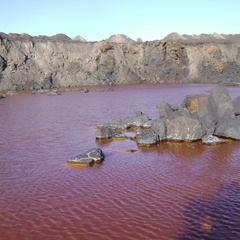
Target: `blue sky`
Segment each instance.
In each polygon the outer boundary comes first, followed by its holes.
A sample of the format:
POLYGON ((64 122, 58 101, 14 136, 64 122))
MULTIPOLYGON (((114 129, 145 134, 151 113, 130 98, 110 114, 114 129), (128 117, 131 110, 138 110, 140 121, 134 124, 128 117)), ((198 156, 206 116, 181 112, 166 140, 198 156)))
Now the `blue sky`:
POLYGON ((240 33, 240 0, 158 0, 107 0, 103 1, 97 0, 55 0, 11 0, 7 1, 1 0, 1 11, 0 32, 9 33, 27 33, 33 36, 44 35, 51 36, 62 32, 72 38, 79 35, 89 41, 99 41, 107 38, 115 34, 124 34, 135 40, 139 37, 145 41, 149 40, 161 39, 172 32, 177 32, 181 34, 221 33, 230 34, 240 33))

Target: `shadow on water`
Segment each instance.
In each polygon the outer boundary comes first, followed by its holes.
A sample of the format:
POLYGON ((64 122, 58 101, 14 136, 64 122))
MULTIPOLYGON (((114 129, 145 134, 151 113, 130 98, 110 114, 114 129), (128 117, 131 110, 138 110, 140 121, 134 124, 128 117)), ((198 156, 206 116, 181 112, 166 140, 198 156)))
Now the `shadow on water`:
POLYGON ((215 240, 235 240, 240 239, 240 183, 233 182, 228 184, 221 186, 217 192, 210 201, 206 202, 205 200, 201 199, 195 199, 188 207, 184 215, 184 220, 186 224, 186 229, 182 235, 174 240, 198 240, 202 239, 215 240))

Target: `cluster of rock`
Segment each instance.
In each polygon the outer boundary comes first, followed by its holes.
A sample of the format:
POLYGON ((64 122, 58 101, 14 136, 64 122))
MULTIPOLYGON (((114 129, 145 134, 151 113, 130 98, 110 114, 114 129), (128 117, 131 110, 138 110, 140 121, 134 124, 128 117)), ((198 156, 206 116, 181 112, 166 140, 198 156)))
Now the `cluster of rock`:
POLYGON ((232 101, 226 88, 220 86, 211 90, 209 95, 205 94, 197 95, 192 95, 186 96, 183 102, 179 105, 171 105, 166 102, 158 102, 157 107, 159 114, 159 119, 155 119, 151 120, 147 115, 139 111, 137 112, 135 117, 126 118, 121 120, 111 120, 98 125, 97 127, 96 136, 97 139, 115 138, 128 138, 125 134, 126 129, 133 127, 138 127, 137 134, 132 138, 140 145, 151 145, 165 140, 186 141, 193 141, 200 140, 206 144, 214 144, 228 141, 225 138, 240 140, 240 96, 232 101), (221 136, 225 139, 220 139, 221 136))
MULTIPOLYGON (((170 105, 168 102, 158 102, 157 107, 159 114, 159 119, 151 119, 145 114, 138 110, 135 117, 130 117, 119 120, 111 120, 97 125, 95 136, 97 140, 113 138, 114 139, 130 139, 136 141, 139 146, 150 146, 166 140, 185 141, 195 141, 200 140, 205 144, 215 144, 227 142, 230 139, 240 140, 240 96, 231 101, 228 91, 225 87, 219 86, 210 91, 210 94, 190 95, 186 96, 182 103, 178 105, 170 105), (126 134, 132 127, 137 133, 132 137, 127 136, 126 134)), ((102 162, 105 156, 101 149, 95 148, 74 157, 67 161, 68 164, 81 165, 87 166, 96 163, 102 162)))

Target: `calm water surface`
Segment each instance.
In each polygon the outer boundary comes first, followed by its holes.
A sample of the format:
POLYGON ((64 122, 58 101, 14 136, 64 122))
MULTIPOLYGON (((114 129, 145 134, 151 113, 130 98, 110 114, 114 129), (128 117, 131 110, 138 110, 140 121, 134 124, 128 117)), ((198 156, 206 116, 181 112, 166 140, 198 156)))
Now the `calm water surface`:
MULTIPOLYGON (((235 240, 240 239, 240 141, 214 146, 206 146, 198 142, 192 143, 165 142, 150 148, 139 148, 134 141, 95 141, 95 125, 103 121, 133 116, 135 110, 141 110, 152 118, 158 118, 156 106, 158 101, 166 101, 170 103, 181 103, 187 94, 204 93, 214 87, 213 85, 135 85, 114 87, 114 92, 92 92, 85 94, 74 92, 64 93, 59 96, 34 95, 28 94, 10 97, 0 101, 0 239, 110 239, 171 239, 175 240, 188 239, 224 239, 235 240), (93 147, 101 147, 107 158, 101 165, 84 168, 73 168, 66 165, 66 160, 93 147), (136 152, 128 152, 127 149, 136 149, 136 152)), ((240 95, 240 88, 230 87, 229 91, 232 99, 240 95)))

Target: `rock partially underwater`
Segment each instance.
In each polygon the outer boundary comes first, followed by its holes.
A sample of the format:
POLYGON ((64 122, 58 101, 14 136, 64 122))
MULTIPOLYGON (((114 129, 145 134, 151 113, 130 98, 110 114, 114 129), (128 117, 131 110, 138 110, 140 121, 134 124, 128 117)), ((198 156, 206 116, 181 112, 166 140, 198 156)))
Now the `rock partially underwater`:
POLYGON ((98 163, 102 162, 105 158, 105 156, 101 149, 97 148, 93 148, 84 153, 78 155, 74 157, 73 157, 67 161, 68 164, 73 165, 78 165, 87 166, 95 164, 93 163, 98 163))
POLYGON ((121 129, 117 131, 121 138, 127 138, 125 134, 128 130, 126 129, 137 128, 139 132, 133 137, 131 139, 136 141, 140 145, 150 146, 165 140, 184 141, 194 141, 201 140, 204 144, 208 144, 212 145, 220 143, 229 142, 218 137, 221 137, 240 140, 240 128, 239 107, 240 99, 238 96, 232 103, 227 89, 221 85, 212 89, 209 95, 202 94, 200 95, 187 95, 180 105, 171 105, 163 101, 162 101, 157 104, 157 108, 159 113, 159 119, 151 119, 145 114, 138 110, 135 117, 130 117, 120 120, 111 120, 96 126, 99 128, 96 133, 96 139, 112 138, 116 135, 116 129, 121 129))

